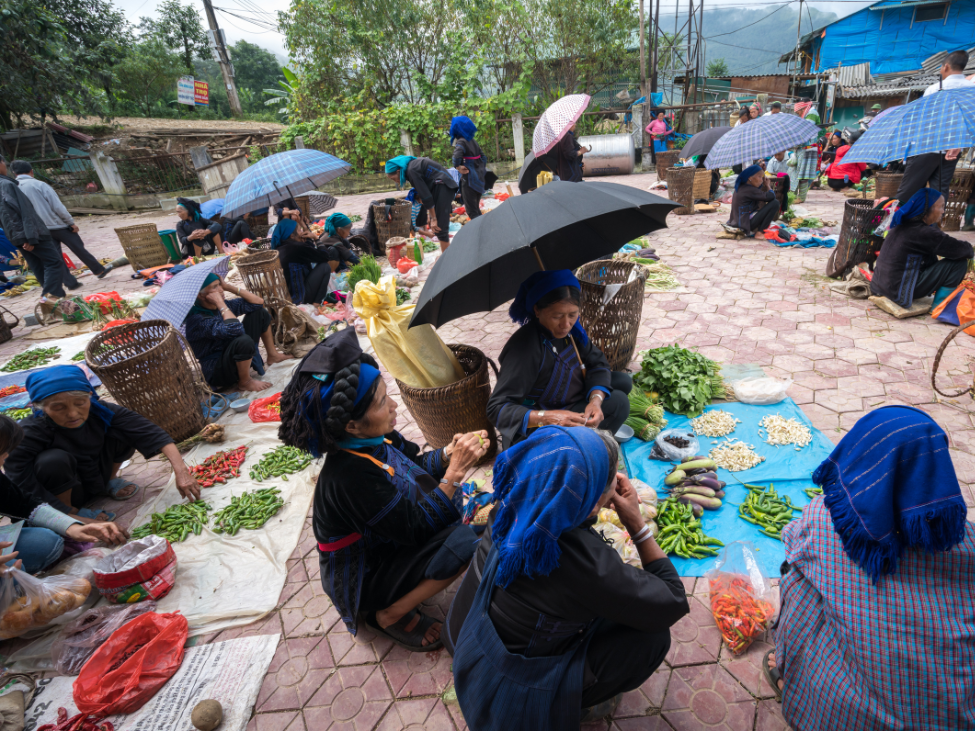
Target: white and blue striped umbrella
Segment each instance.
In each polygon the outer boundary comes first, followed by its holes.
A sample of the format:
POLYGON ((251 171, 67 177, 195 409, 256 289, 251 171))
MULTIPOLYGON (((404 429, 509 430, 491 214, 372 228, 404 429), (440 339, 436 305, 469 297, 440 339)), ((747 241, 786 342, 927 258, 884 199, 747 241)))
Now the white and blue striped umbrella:
POLYGON ((819 133, 819 128, 812 122, 792 114, 781 113, 757 118, 734 128, 718 140, 711 149, 705 162, 708 169, 733 166, 739 164, 746 166, 751 164, 754 160, 766 158, 814 140, 819 133))
POLYGON ((186 268, 165 283, 149 303, 141 318, 144 321, 159 319, 168 321, 172 326, 182 331, 185 318, 193 305, 207 275, 212 273, 222 277, 226 275, 229 267, 230 259, 228 255, 186 268))
POLYGON ((883 117, 873 121, 869 128, 851 148, 843 159, 843 163, 869 163, 881 165, 919 155, 975 146, 975 87, 943 90, 887 112, 883 117))
POLYGON ((348 173, 351 168, 350 164, 334 156, 316 150, 298 149, 274 154, 249 167, 235 178, 225 196, 223 216, 230 218, 244 215, 254 210, 265 208, 292 197, 314 190, 348 173))

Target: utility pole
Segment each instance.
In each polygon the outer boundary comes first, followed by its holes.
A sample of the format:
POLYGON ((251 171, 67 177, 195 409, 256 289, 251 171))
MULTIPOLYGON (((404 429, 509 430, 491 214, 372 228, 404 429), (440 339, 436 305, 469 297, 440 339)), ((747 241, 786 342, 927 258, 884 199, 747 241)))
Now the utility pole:
POLYGON ((646 60, 646 54, 645 41, 646 37, 645 28, 645 14, 644 10, 645 0, 640 0, 639 5, 639 34, 640 56, 640 67, 641 95, 646 97, 647 91, 646 60))
POLYGON ((211 0, 203 0, 208 23, 213 35, 213 42, 216 49, 217 58, 222 74, 231 111, 234 116, 239 116, 243 114, 236 87, 231 63, 214 11, 211 0))
POLYGON ((653 21, 653 31, 654 35, 652 57, 652 72, 650 81, 651 85, 650 89, 651 93, 657 93, 659 53, 660 31, 659 25, 660 21, 660 0, 656 0, 656 8, 653 21))
POLYGON ((803 0, 799 0, 799 14, 797 28, 797 40, 795 52, 795 75, 792 81, 792 87, 790 90, 790 96, 797 96, 797 89, 799 69, 800 59, 801 26, 802 8, 802 4, 803 0))

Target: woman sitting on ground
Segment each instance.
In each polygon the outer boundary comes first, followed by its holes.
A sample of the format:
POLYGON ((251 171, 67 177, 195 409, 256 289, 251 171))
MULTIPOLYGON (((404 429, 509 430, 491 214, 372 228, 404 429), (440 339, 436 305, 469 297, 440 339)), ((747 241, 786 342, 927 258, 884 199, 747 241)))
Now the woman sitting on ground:
POLYGON ((270 247, 278 252, 281 265, 292 301, 296 304, 321 304, 327 295, 331 274, 339 269, 342 262, 336 247, 318 246, 311 242, 299 241, 292 236, 298 224, 290 219, 284 219, 275 226, 270 247))
POLYGON ((767 229, 780 213, 780 205, 766 178, 764 171, 759 165, 753 165, 741 171, 736 180, 730 215, 727 225, 740 230, 750 237, 767 229))
POLYGON ((339 270, 344 270, 360 262, 360 258, 354 251, 350 239, 352 228, 352 220, 343 213, 337 212, 330 215, 324 222, 324 234, 319 242, 319 246, 333 247, 338 255, 341 262, 339 270))
POLYGON ((975 527, 965 519, 967 510, 949 453, 949 441, 944 431, 925 412, 906 406, 890 406, 873 411, 859 420, 812 476, 824 492, 781 532, 787 558, 781 583, 781 613, 775 633, 775 651, 766 657, 765 668, 772 687, 780 690, 785 720, 793 730, 848 729, 883 731, 890 729, 975 729, 975 620, 972 610, 975 587, 975 527))
POLYGON ((821 155, 822 163, 832 163, 835 159, 837 151, 842 147, 847 146, 847 144, 843 139, 842 132, 837 130, 830 135, 821 155))
POLYGON ((23 439, 11 452, 6 462, 6 475, 26 494, 39 503, 46 503, 57 510, 87 522, 113 519, 115 514, 83 507, 96 497, 109 497, 116 500, 129 500, 138 490, 137 484, 118 476, 120 466, 138 450, 147 460, 161 452, 172 465, 180 495, 194 499, 200 498, 200 488, 186 467, 171 437, 162 429, 138 413, 112 403, 101 403, 81 368, 75 365, 57 365, 30 374, 25 384, 35 409, 35 415, 22 421, 23 439))
POLYGON ((884 241, 874 271, 870 289, 874 295, 883 296, 906 308, 910 307, 914 300, 930 296, 942 287, 954 289, 961 283, 967 272, 970 260, 975 257, 972 245, 966 241, 954 238, 940 230, 938 226, 945 210, 945 199, 937 190, 926 188, 920 190, 903 206, 897 210, 891 221, 891 228, 884 241))
POLYGON ((580 284, 570 270, 537 272, 523 282, 509 310, 510 319, 522 326, 507 342, 499 357, 500 371, 487 407, 488 417, 499 428, 505 449, 523 440, 537 427, 548 425, 597 427, 615 433, 629 416, 628 394, 632 387, 632 379, 628 374, 612 372, 605 356, 591 341, 579 320, 581 299, 580 284))
POLYGON ((213 390, 260 391, 270 387, 270 383, 255 379, 249 371, 252 365, 259 374, 264 375, 264 365, 257 343, 264 342, 268 366, 294 357, 277 351, 270 328, 272 318, 265 308, 263 298, 241 288, 230 285, 213 273, 207 275, 193 305, 184 321, 186 338, 200 364, 203 375, 213 390), (225 300, 224 291, 237 295, 235 299, 225 300), (238 319, 243 314, 243 322, 238 319))
POLYGON ((618 447, 611 433, 583 428, 544 427, 497 458, 494 475, 495 508, 491 512, 472 565, 450 607, 443 640, 453 655, 454 681, 461 709, 471 731, 561 731, 612 713, 621 695, 642 685, 661 664, 670 647, 670 627, 690 611, 685 590, 674 566, 656 543, 639 510, 639 498, 626 476, 617 473, 618 447), (601 507, 613 507, 640 554, 642 569, 624 563, 614 549, 591 528, 601 507))
POLYGON ((362 352, 353 327, 329 336, 304 358, 282 396, 280 439, 285 443, 326 458, 316 486, 313 503, 313 529, 318 543, 322 585, 351 634, 357 634, 361 615, 371 629, 412 651, 425 652, 441 648, 440 623, 418 610, 419 605, 445 589, 467 568, 478 540, 472 528, 460 524, 464 477, 489 448, 485 432, 456 435, 449 446, 427 453, 395 431, 397 405, 389 395, 375 360, 362 352))
MULTIPOLYGON (((118 546, 126 541, 128 535, 112 522, 84 522, 53 507, 32 492, 24 489, 14 483, 5 475, 0 472, 0 513, 12 521, 24 521, 16 543, 0 542, 0 551, 11 547, 14 552, 0 556, 0 565, 4 565, 15 559, 21 561, 23 570, 33 574, 51 566, 58 561, 62 554, 66 540, 76 543, 103 542, 118 546)), ((0 469, 4 465, 11 452, 17 448, 23 439, 24 431, 12 418, 0 414, 0 469)))
POLYGON ((415 196, 421 202, 421 209, 416 219, 416 227, 421 228, 428 225, 433 234, 437 236, 442 252, 449 246, 449 227, 453 200, 458 188, 458 184, 444 167, 427 157, 396 156, 385 163, 385 175, 402 187, 408 181, 415 190, 415 196))
POLYGON ((223 226, 220 222, 202 217, 200 210, 200 204, 191 199, 179 197, 177 201, 176 211, 180 220, 176 226, 177 237, 184 257, 211 255, 215 252, 224 253, 222 237, 223 226))
POLYGON ((851 188, 860 182, 864 171, 867 167, 865 163, 843 163, 843 159, 851 148, 851 145, 845 144, 836 149, 834 161, 827 167, 827 184, 833 191, 840 191, 847 188, 851 188))

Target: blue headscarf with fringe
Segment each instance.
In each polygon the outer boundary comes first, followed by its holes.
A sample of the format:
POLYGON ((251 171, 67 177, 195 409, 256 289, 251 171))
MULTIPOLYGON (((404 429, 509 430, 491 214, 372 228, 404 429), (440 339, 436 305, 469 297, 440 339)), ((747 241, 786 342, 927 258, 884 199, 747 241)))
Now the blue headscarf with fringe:
POLYGON ((466 116, 456 116, 452 119, 448 135, 452 143, 456 138, 461 138, 472 141, 478 129, 470 118, 466 116))
POLYGON ((892 218, 891 226, 896 227, 915 218, 926 214, 942 195, 939 191, 931 188, 922 188, 915 193, 904 205, 897 209, 892 218))
POLYGON ((281 245, 294 233, 297 228, 297 222, 292 219, 285 219, 281 220, 276 224, 272 235, 271 248, 276 249, 281 245))
POLYGON ((332 214, 325 220, 324 229, 331 236, 335 236, 338 229, 350 226, 352 222, 350 218, 341 212, 337 212, 332 214))
POLYGON ((102 422, 105 431, 107 432, 115 413, 99 402, 98 397, 90 383, 86 374, 78 365, 56 365, 31 373, 26 380, 26 387, 32 403, 37 405, 45 399, 60 393, 72 391, 86 392, 90 394, 91 403, 89 417, 94 417, 102 422))
POLYGON ((398 171, 400 179, 400 186, 404 185, 406 181, 406 171, 408 164, 417 158, 410 156, 403 155, 392 158, 385 163, 385 174, 391 174, 398 171))
POLYGON ((581 525, 587 518, 605 491, 611 468, 607 446, 596 432, 590 428, 549 426, 538 429, 527 439, 503 452, 494 462, 494 494, 499 505, 492 529, 493 543, 500 553, 496 584, 505 588, 520 575, 531 577, 548 575, 558 566, 561 553, 557 540, 566 531, 581 525))
POLYGON ((745 183, 751 177, 762 170, 761 166, 757 165, 751 165, 743 170, 741 174, 737 177, 735 184, 735 190, 737 191, 741 185, 745 183))
MULTIPOLYGON (((581 291, 580 283, 570 270, 556 270, 550 271, 537 272, 528 277, 521 285, 517 294, 509 310, 509 316, 517 324, 524 325, 533 320, 537 319, 534 313, 534 307, 540 299, 550 292, 561 287, 572 287, 581 291)), ((578 319, 570 332, 581 345, 588 345, 589 337, 582 325, 578 319)))
POLYGON ((814 473, 812 480, 823 488, 825 502, 848 557, 863 569, 876 585, 883 576, 895 573, 904 548, 917 548, 930 553, 945 552, 964 540, 967 511, 949 453, 949 442, 942 428, 924 412, 907 406, 890 406, 878 409, 861 418, 814 473))

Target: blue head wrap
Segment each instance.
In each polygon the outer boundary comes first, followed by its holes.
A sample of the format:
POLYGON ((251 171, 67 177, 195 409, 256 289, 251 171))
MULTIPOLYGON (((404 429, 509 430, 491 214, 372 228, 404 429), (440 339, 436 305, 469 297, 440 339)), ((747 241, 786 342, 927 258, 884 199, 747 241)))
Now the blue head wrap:
POLYGON ((926 214, 942 195, 940 192, 931 188, 922 188, 915 193, 904 205, 897 209, 892 218, 891 226, 896 227, 912 219, 926 214))
POLYGON ((520 575, 531 577, 548 574, 559 565, 560 551, 558 540, 563 532, 581 525, 587 518, 606 489, 611 467, 607 446, 596 432, 587 428, 544 427, 535 431, 529 438, 503 452, 494 463, 494 494, 499 506, 492 530, 493 541, 499 552, 499 567, 495 584, 504 588, 520 575))
POLYGON ((177 206, 182 208, 190 213, 191 219, 195 221, 201 219, 201 205, 192 199, 181 197, 177 197, 177 206))
POLYGON ((743 170, 741 174, 737 177, 735 184, 735 190, 737 191, 741 185, 745 183, 748 179, 757 173, 762 171, 762 168, 758 165, 751 165, 743 170))
POLYGON ((335 236, 338 229, 350 226, 352 222, 350 218, 341 212, 337 212, 330 215, 326 220, 324 226, 326 232, 331 236, 335 236))
POLYGON ((477 131, 476 127, 472 120, 466 116, 456 116, 452 119, 448 135, 451 141, 461 138, 472 141, 477 131))
POLYGON ((410 162, 417 158, 410 156, 403 155, 392 158, 385 163, 385 174, 391 174, 398 171, 400 179, 400 186, 404 185, 406 181, 406 169, 410 162))
MULTIPOLYGON (((310 390, 305 392, 301 398, 300 411, 302 418, 306 419, 312 427, 312 432, 317 435, 325 430, 325 418, 331 405, 334 389, 334 373, 315 377, 325 381, 327 385, 322 386, 319 390, 320 402, 318 406, 313 405, 314 392, 310 390)), ((366 363, 360 363, 356 395, 353 407, 360 403, 372 385, 380 375, 380 370, 366 363)), ((322 456, 317 436, 309 439, 308 449, 316 458, 322 456)), ((353 447, 358 445, 351 444, 347 445, 343 442, 341 446, 353 447)))
POLYGON ((210 271, 205 278, 201 286, 201 290, 214 283, 220 281, 219 276, 210 271))
POLYGON ((967 511, 949 453, 948 437, 934 420, 922 411, 907 406, 889 406, 873 411, 860 419, 813 474, 812 480, 823 487, 825 503, 848 556, 863 569, 876 584, 882 576, 896 573, 898 559, 905 547, 915 547, 932 553, 946 551, 964 539, 967 511))
MULTIPOLYGON (((548 293, 561 287, 572 287, 576 289, 581 289, 580 283, 570 270, 555 270, 551 271, 536 272, 529 277, 521 284, 518 293, 509 309, 509 315, 516 324, 524 325, 535 319, 534 308, 538 301, 548 293)), ((586 345, 589 341, 588 335, 578 319, 570 332, 581 344, 586 345)))
POLYGON ((297 228, 297 222, 291 219, 285 219, 281 220, 276 224, 272 235, 271 248, 276 249, 282 244, 294 233, 297 228))
POLYGON ((86 392, 90 394, 91 401, 90 414, 102 421, 105 431, 109 427, 115 413, 100 403, 85 373, 78 365, 56 365, 31 373, 26 380, 26 387, 32 403, 37 404, 45 399, 60 393, 71 391, 86 392))

